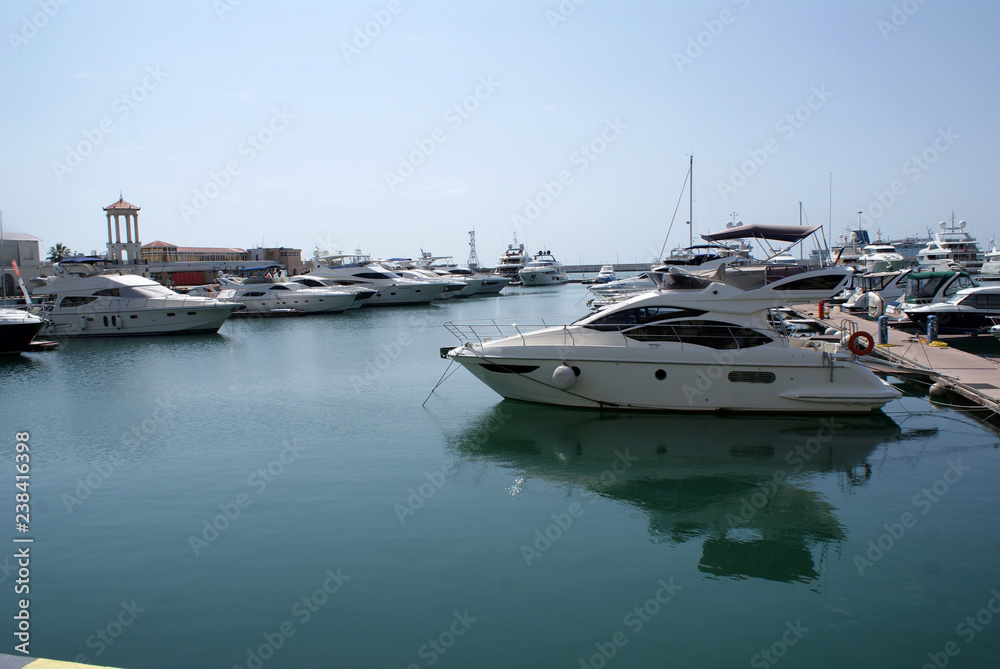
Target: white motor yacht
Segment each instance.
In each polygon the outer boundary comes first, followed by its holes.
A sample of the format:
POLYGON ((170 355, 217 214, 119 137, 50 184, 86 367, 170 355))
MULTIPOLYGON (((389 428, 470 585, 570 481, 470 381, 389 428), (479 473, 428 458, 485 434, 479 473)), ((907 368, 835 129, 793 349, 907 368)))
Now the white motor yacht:
POLYGON ((42 329, 44 322, 42 318, 23 309, 13 308, 0 308, 0 355, 15 355, 27 350, 36 334, 42 329))
POLYGON ((321 278, 311 274, 307 275, 299 275, 288 278, 290 281, 310 288, 335 288, 340 291, 352 292, 354 296, 354 300, 347 308, 348 310, 361 308, 378 293, 375 289, 363 287, 355 284, 345 283, 343 284, 334 279, 326 278, 321 278))
POLYGON ((902 394, 874 374, 837 343, 787 337, 771 327, 770 311, 777 307, 834 295, 848 282, 848 268, 827 268, 780 278, 763 287, 745 291, 737 287, 700 278, 674 268, 657 276, 661 289, 644 293, 566 325, 532 330, 520 321, 508 328, 497 323, 445 324, 464 344, 442 351, 442 355, 459 363, 503 397, 536 403, 593 408, 668 411, 742 411, 786 413, 860 413, 877 409, 902 394))
POLYGON ((307 313, 340 313, 351 307, 355 300, 355 292, 329 287, 310 287, 283 278, 275 279, 248 279, 241 281, 228 277, 221 277, 222 290, 218 294, 218 300, 246 305, 237 312, 241 315, 280 313, 299 311, 307 313))
POLYGON ((963 270, 974 274, 980 272, 984 260, 984 256, 975 238, 965 231, 966 221, 955 222, 954 212, 950 221, 940 221, 941 231, 936 233, 926 247, 920 250, 917 255, 921 269, 933 271, 963 270))
POLYGON ((1000 323, 1000 285, 992 285, 960 289, 945 301, 917 306, 905 307, 905 313, 916 326, 925 329, 929 316, 936 316, 938 332, 942 334, 982 334, 989 333, 992 327, 1000 323))
POLYGON ((858 261, 858 270, 869 273, 901 270, 906 264, 904 257, 896 251, 894 245, 879 240, 864 247, 858 261))
POLYGON ((358 285, 376 289, 376 295, 367 303, 371 306, 379 306, 425 304, 439 298, 445 290, 445 284, 434 284, 406 279, 373 263, 369 255, 357 251, 353 254, 313 255, 317 266, 307 276, 348 281, 358 285))
POLYGON ((101 271, 90 265, 77 266, 70 270, 60 264, 58 268, 60 273, 45 285, 35 289, 32 295, 41 297, 48 311, 45 318, 49 322, 42 331, 43 335, 95 337, 99 336, 149 335, 216 332, 239 304, 220 301, 216 299, 182 295, 150 279, 135 275, 101 271))
POLYGON ((546 250, 534 255, 532 260, 518 271, 518 276, 523 286, 536 286, 562 284, 568 282, 568 277, 562 264, 555 259, 551 252, 546 250))
POLYGON ((985 260, 980 271, 982 279, 987 280, 995 280, 1000 279, 1000 251, 993 245, 990 251, 985 256, 985 260))
POLYGON ((517 245, 515 236, 515 242, 509 245, 499 259, 497 266, 494 271, 496 275, 510 279, 512 283, 519 282, 518 272, 531 260, 530 256, 525 250, 524 244, 517 245))
MULTIPOLYGON (((967 271, 948 271, 912 271, 905 274, 906 286, 902 295, 895 300, 885 304, 884 312, 895 324, 905 324, 911 319, 906 315, 910 308, 947 301, 961 290, 975 287, 976 283, 967 271)), ((873 309, 869 305, 869 314, 872 315, 873 309)))
POLYGON ((428 268, 443 276, 451 276, 466 281, 481 281, 480 286, 472 295, 497 295, 511 283, 512 279, 495 274, 485 274, 477 272, 467 267, 463 267, 450 263, 437 263, 428 268))

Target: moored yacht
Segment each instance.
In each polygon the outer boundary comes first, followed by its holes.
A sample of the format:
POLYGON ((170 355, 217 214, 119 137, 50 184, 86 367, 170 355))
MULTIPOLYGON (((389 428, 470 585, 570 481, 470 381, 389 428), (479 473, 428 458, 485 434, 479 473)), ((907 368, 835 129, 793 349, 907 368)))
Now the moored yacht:
POLYGON ((937 317, 938 332, 944 334, 977 334, 990 332, 991 328, 1000 322, 1000 286, 993 285, 960 289, 945 301, 917 306, 905 307, 905 313, 915 325, 922 328, 926 326, 928 318, 933 315, 937 317))
POLYGON ((990 251, 986 253, 984 262, 980 271, 982 279, 991 281, 1000 279, 1000 251, 993 245, 990 251))
POLYGON ((371 306, 386 306, 420 304, 430 303, 441 296, 445 289, 445 284, 434 284, 406 279, 373 263, 369 255, 357 251, 353 254, 318 255, 314 253, 314 259, 318 266, 306 276, 335 279, 375 289, 377 294, 367 303, 371 306))
POLYGON ((517 245, 516 238, 514 244, 509 244, 507 248, 499 258, 497 266, 494 271, 496 275, 510 279, 513 282, 519 282, 518 272, 530 261, 530 256, 525 250, 524 244, 517 245))
POLYGON ((895 251, 895 247, 887 242, 877 241, 864 247, 857 263, 859 270, 865 272, 882 272, 902 269, 906 263, 904 257, 895 251))
POLYGON ((555 259, 551 252, 546 250, 535 254, 532 260, 518 271, 518 276, 523 286, 535 286, 561 284, 567 282, 568 278, 563 265, 555 259))
POLYGON ((218 294, 218 300, 245 305, 238 311, 239 315, 282 313, 297 311, 308 313, 340 313, 351 307, 355 301, 355 293, 348 290, 341 290, 331 287, 311 287, 284 279, 248 279, 239 281, 226 277, 221 277, 222 289, 218 294))
POLYGON ((724 411, 842 413, 870 412, 901 395, 835 343, 787 337, 771 327, 771 309, 835 294, 848 282, 848 268, 828 268, 781 278, 751 291, 701 278, 675 268, 657 276, 661 289, 644 293, 566 325, 530 330, 520 321, 509 329, 497 323, 445 324, 464 344, 441 352, 456 361, 504 398, 564 406, 659 411, 724 411))
POLYGON ((27 350, 35 335, 40 331, 44 324, 43 319, 23 309, 11 308, 0 308, 0 355, 15 355, 27 350))
POLYGON ((150 279, 135 275, 100 271, 89 265, 75 267, 72 272, 57 264, 60 273, 45 285, 35 289, 32 295, 41 297, 47 309, 46 319, 49 323, 42 330, 43 335, 74 336, 110 336, 170 334, 216 332, 239 305, 208 298, 181 295, 150 279))
POLYGON ((950 221, 941 221, 939 225, 941 229, 917 255, 921 269, 934 271, 955 270, 962 270, 975 274, 981 270, 983 264, 984 256, 975 238, 965 231, 966 221, 962 220, 956 224, 953 212, 950 221))
POLYGON ((377 291, 373 289, 351 284, 343 284, 339 283, 334 279, 317 277, 313 275, 298 275, 288 279, 292 282, 311 288, 335 288, 340 291, 351 292, 354 296, 354 300, 346 309, 357 309, 363 306, 376 295, 377 291))

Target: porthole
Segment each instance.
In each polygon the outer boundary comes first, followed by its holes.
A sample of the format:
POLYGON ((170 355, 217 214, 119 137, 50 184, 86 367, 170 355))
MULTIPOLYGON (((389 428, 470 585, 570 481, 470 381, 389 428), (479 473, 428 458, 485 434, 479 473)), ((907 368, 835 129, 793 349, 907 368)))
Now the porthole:
POLYGON ((655 378, 660 381, 665 380, 668 374, 662 369, 657 369, 654 373, 655 378))

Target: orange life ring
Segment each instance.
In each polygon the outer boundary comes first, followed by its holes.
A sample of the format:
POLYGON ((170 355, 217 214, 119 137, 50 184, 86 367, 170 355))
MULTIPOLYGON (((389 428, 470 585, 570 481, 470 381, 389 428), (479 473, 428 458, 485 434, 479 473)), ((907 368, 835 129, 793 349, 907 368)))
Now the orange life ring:
POLYGON ((872 335, 863 331, 857 331, 850 336, 847 345, 848 349, 854 354, 860 356, 868 355, 874 348, 875 341, 872 335), (865 340, 864 346, 859 346, 858 340, 864 338, 865 340))

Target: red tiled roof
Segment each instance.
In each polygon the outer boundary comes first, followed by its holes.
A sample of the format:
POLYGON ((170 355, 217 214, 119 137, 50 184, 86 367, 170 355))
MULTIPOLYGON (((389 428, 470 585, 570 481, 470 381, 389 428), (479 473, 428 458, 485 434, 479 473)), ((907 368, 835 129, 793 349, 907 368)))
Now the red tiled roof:
POLYGON ((137 211, 142 209, 126 201, 121 197, 118 201, 104 208, 105 211, 123 209, 135 210, 137 211))
POLYGON ((142 245, 142 248, 176 248, 175 244, 171 244, 158 240, 154 241, 154 242, 142 245))

